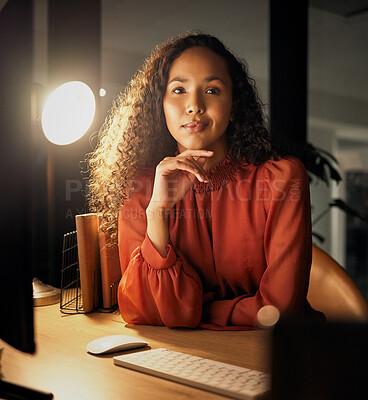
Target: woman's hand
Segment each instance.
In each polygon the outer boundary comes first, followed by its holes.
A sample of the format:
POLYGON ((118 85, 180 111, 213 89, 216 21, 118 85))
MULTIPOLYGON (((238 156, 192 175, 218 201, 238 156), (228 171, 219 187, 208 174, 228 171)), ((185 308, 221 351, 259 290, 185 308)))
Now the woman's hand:
POLYGON ((168 211, 179 201, 184 197, 191 187, 195 179, 204 182, 208 181, 207 175, 203 167, 209 157, 213 157, 213 152, 205 150, 187 150, 174 157, 167 157, 157 165, 152 197, 149 206, 149 210, 157 210, 168 211))
POLYGON ((162 257, 166 258, 167 254, 167 245, 169 240, 168 221, 169 212, 174 205, 183 198, 190 189, 195 179, 204 182, 208 180, 207 174, 204 169, 204 165, 209 157, 213 157, 213 152, 204 150, 187 150, 174 157, 167 157, 156 166, 156 171, 152 196, 149 204, 146 210, 147 220, 147 234, 153 245, 162 257))

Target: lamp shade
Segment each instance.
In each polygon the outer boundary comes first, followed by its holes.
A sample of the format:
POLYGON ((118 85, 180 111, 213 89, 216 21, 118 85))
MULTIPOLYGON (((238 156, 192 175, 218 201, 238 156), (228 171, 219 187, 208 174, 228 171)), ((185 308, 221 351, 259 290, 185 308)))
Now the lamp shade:
POLYGON ((47 99, 42 114, 42 128, 47 139, 51 142, 58 145, 65 145, 70 144, 76 141, 84 135, 92 124, 95 115, 96 107, 95 97, 88 85, 80 81, 71 81, 61 85, 53 91, 47 99))

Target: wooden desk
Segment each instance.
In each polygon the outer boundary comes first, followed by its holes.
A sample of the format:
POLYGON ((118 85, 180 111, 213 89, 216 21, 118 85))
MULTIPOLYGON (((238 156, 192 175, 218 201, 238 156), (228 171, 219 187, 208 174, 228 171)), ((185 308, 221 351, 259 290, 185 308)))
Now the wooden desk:
POLYGON ((128 334, 146 339, 152 348, 163 347, 263 371, 269 371, 270 339, 269 332, 260 330, 250 331, 218 331, 179 329, 125 324, 118 312, 111 314, 94 313, 86 315, 64 315, 60 313, 58 305, 35 308, 35 318, 37 351, 33 356, 22 353, 1 342, 0 348, 4 348, 1 365, 2 379, 53 393, 56 400, 69 400, 76 399, 101 400, 132 399, 136 400, 197 399, 219 399, 223 397, 113 365, 113 355, 94 356, 86 352, 86 344, 97 337, 113 334, 128 334))

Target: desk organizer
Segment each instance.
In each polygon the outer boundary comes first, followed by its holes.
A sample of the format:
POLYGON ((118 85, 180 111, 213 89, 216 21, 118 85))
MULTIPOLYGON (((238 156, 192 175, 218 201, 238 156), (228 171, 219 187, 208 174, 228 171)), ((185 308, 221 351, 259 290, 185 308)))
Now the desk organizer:
POLYGON ((108 247, 105 235, 100 231, 99 226, 100 218, 98 214, 85 214, 76 216, 76 220, 77 230, 64 235, 62 256, 61 287, 60 308, 61 312, 69 314, 74 313, 85 313, 93 311, 108 312, 113 312, 117 307, 117 291, 121 275, 117 247, 108 247))
POLYGON ((63 240, 62 260, 61 279, 61 286, 60 309, 63 312, 83 312, 83 305, 81 293, 80 282, 77 239, 76 231, 73 231, 64 235, 63 240))

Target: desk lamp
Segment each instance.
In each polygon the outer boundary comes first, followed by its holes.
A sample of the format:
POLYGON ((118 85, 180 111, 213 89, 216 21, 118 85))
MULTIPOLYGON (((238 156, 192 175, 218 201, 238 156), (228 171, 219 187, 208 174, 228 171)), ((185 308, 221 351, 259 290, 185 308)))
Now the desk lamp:
MULTIPOLYGON (((94 94, 88 85, 80 81, 71 81, 63 84, 58 87, 50 94, 45 103, 42 113, 42 129, 49 142, 58 145, 68 145, 74 143, 86 133, 94 120, 96 105, 94 94)), ((33 280, 33 297, 35 306, 39 306, 53 304, 59 302, 60 298, 60 289, 55 288, 42 282, 35 277, 33 280)), ((53 187, 54 188, 52 152, 48 152, 47 169, 47 183, 48 187, 49 221, 53 220, 51 214, 53 210, 52 206, 54 199, 53 187)))

